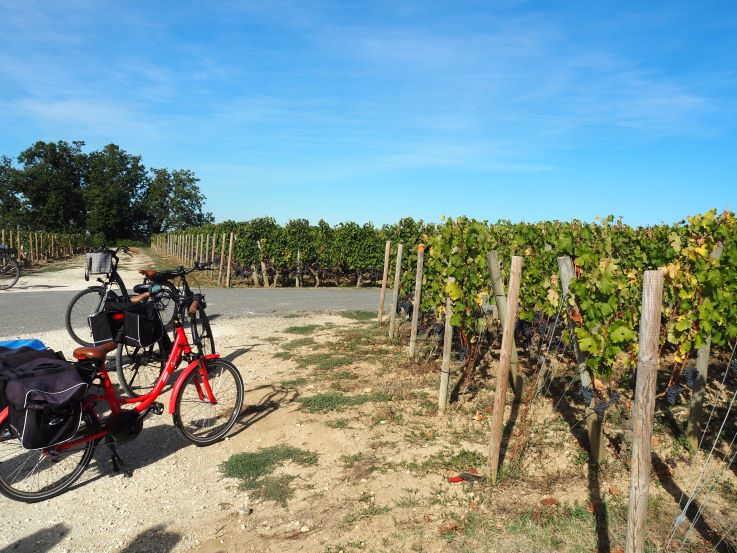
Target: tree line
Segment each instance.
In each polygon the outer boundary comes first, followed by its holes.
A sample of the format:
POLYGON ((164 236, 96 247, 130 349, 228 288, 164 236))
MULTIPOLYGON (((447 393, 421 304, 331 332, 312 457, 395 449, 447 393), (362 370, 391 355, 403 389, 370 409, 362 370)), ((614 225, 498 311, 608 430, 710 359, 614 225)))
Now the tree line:
POLYGON ((53 142, 39 141, 20 153, 14 160, 8 156, 0 156, 0 223, 13 229, 68 233, 86 233, 99 242, 112 243, 123 240, 144 240, 154 234, 207 224, 213 221, 212 214, 203 212, 204 196, 197 184, 199 180, 190 169, 146 168, 140 156, 132 154, 112 143, 92 152, 84 152, 85 141, 62 141, 53 142))

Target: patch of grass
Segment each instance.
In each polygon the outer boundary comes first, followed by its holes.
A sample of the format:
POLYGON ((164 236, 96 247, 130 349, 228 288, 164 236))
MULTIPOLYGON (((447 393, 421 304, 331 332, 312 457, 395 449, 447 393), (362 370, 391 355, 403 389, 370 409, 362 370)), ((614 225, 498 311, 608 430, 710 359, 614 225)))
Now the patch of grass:
POLYGON ((394 501, 395 505, 400 508, 414 508, 420 506, 420 501, 418 497, 419 490, 415 488, 402 488, 407 494, 394 501))
POLYGON ((283 330, 284 333, 292 334, 305 335, 313 334, 317 329, 321 328, 321 325, 315 324, 307 324, 309 325, 295 326, 291 326, 283 330))
POLYGON ((286 350, 293 350, 297 348, 313 345, 317 342, 311 337, 303 337, 305 338, 300 338, 289 341, 281 346, 286 350))
POLYGON ((331 353, 318 353, 298 357, 298 366, 305 368, 312 367, 319 370, 328 370, 352 364, 355 362, 355 357, 335 355, 331 353))
POLYGON ((380 506, 372 505, 354 513, 347 515, 343 520, 342 525, 345 527, 350 527, 359 521, 389 512, 391 508, 387 506, 380 506))
POLYGON ((291 312, 289 313, 287 313, 283 314, 282 318, 289 319, 299 318, 304 315, 299 313, 291 312))
POLYGON ((485 467, 488 461, 487 457, 479 452, 463 449, 454 453, 453 450, 446 449, 421 462, 415 462, 403 463, 403 466, 410 471, 422 473, 435 472, 442 470, 449 470, 453 472, 472 472, 477 469, 485 467))
POLYGON ((346 370, 340 371, 331 376, 337 380, 353 380, 358 378, 359 377, 355 374, 349 371, 346 370))
POLYGON ((289 484, 296 478, 290 475, 283 475, 275 477, 264 477, 258 481, 258 486, 253 491, 254 496, 277 503, 286 508, 289 499, 294 496, 294 491, 289 484))
POLYGON ((382 392, 376 392, 351 396, 329 392, 307 397, 302 397, 297 400, 301 403, 303 409, 312 413, 316 413, 333 411, 360 405, 371 402, 379 402, 388 401, 392 399, 389 394, 382 392))
POLYGON ((349 423, 347 419, 338 419, 336 420, 327 422, 327 425, 332 428, 339 429, 346 429, 350 428, 349 423))
POLYGON ((282 386, 291 388, 300 386, 305 384, 309 381, 307 379, 303 377, 299 377, 299 378, 288 380, 282 381, 281 384, 282 386))
POLYGON ((344 468, 352 468, 355 464, 363 459, 363 454, 359 452, 354 454, 346 455, 341 455, 340 459, 343 464, 344 468))
POLYGON ((370 311, 360 310, 349 310, 340 312, 340 315, 345 318, 357 321, 367 321, 375 319, 377 317, 376 313, 370 311))
POLYGON ((239 479, 241 488, 253 491, 255 495, 270 500, 277 501, 284 506, 293 493, 290 484, 294 477, 287 475, 276 477, 266 476, 287 461, 291 461, 304 466, 309 466, 317 464, 318 455, 316 453, 285 445, 260 448, 257 452, 240 453, 232 455, 229 459, 220 465, 221 472, 226 476, 239 479))

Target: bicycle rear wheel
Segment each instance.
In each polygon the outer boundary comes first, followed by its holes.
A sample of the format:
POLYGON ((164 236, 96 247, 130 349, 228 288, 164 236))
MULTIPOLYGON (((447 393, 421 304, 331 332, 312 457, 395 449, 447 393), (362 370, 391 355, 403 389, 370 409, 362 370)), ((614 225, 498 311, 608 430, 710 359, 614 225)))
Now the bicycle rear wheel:
MULTIPOLYGON (((98 440, 90 440, 71 448, 61 450, 54 448, 43 450, 29 450, 22 447, 20 441, 10 430, 7 420, 0 427, 0 493, 11 499, 28 503, 42 501, 58 495, 65 491, 78 479, 90 462, 98 440)), ((93 416, 85 410, 77 437, 86 435, 93 426, 93 416)))
POLYGON ((20 273, 18 262, 14 259, 5 255, 0 256, 0 289, 8 289, 17 283, 20 273))
POLYGON ((205 361, 206 369, 204 376, 201 369, 195 369, 187 377, 176 399, 175 410, 173 417, 176 429, 184 438, 199 446, 209 445, 222 439, 234 425, 242 409, 244 393, 242 378, 237 368, 231 363, 223 359, 212 359, 205 361), (209 400, 207 389, 209 385, 215 399, 214 403, 209 400))
POLYGON ((125 344, 118 344, 115 361, 119 384, 126 394, 132 397, 138 397, 152 391, 165 365, 168 354, 167 348, 163 347, 164 339, 153 345, 145 348, 129 346, 125 344))

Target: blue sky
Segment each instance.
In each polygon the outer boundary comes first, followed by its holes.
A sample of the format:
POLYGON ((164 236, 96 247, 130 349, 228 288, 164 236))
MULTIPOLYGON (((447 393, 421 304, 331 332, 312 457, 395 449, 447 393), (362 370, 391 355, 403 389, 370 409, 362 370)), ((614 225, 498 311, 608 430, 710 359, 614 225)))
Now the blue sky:
POLYGON ((632 224, 671 222, 712 207, 737 209, 737 6, 736 2, 535 2, 515 1, 395 2, 290 1, 218 2, 43 2, 0 0, 0 154, 15 155, 37 140, 85 140, 91 149, 113 142, 142 157, 147 166, 193 169, 200 178, 208 207, 219 220, 271 215, 282 221, 292 218, 392 222, 407 215, 431 220, 462 214, 492 220, 588 219, 611 213, 632 224))

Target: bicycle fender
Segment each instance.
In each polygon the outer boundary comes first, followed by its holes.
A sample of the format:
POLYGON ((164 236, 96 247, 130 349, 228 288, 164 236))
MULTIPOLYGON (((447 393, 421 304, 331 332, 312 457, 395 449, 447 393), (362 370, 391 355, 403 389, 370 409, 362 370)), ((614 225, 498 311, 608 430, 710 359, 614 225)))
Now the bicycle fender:
MULTIPOLYGON (((197 360, 195 360, 188 365, 179 376, 173 388, 170 398, 169 409, 168 408, 169 414, 173 415, 175 410, 176 400, 183 385, 186 379, 191 372, 199 368, 199 364, 197 360)), ((207 360, 220 358, 220 354, 210 354, 205 356, 206 361, 207 360)))

